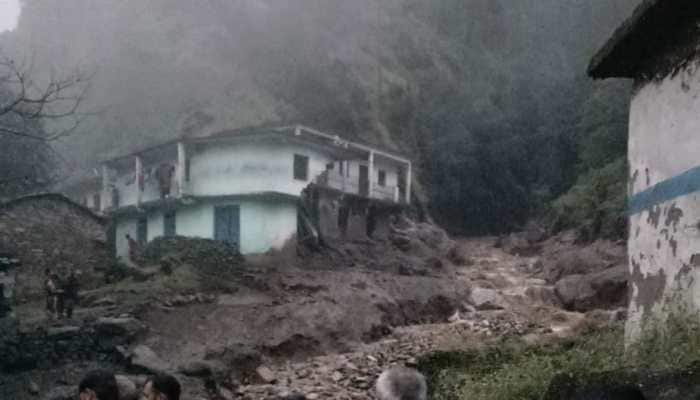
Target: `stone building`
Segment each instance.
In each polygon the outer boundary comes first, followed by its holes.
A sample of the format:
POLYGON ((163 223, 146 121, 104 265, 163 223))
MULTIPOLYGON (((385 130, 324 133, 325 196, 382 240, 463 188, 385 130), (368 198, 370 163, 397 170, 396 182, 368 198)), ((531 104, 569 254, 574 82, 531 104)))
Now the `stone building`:
MULTIPOLYGON (((367 200, 360 212, 365 213, 371 203, 406 205, 410 203, 411 183, 411 162, 403 156, 371 146, 351 141, 299 125, 284 127, 258 127, 220 132, 202 137, 184 137, 135 152, 104 161, 102 165, 102 179, 99 184, 93 177, 82 185, 73 185, 61 190, 76 201, 100 210, 113 219, 115 229, 110 239, 117 256, 127 258, 129 254, 128 235, 142 245, 160 236, 184 236, 221 240, 234 246, 243 254, 258 254, 290 247, 297 235, 303 215, 299 213, 298 203, 305 188, 311 183, 351 197, 367 200)), ((351 222, 358 222, 363 218, 353 218, 351 222)))
POLYGON ((82 271, 81 282, 83 288, 96 286, 98 277, 102 274, 96 273, 110 265, 111 259, 106 243, 106 220, 96 215, 87 208, 59 194, 38 194, 19 198, 0 205, 0 254, 17 261, 19 265, 15 272, 15 294, 20 300, 43 296, 44 269, 50 268, 60 274, 65 274, 70 268, 82 271))
POLYGON ((631 298, 626 332, 629 339, 637 337, 649 316, 662 316, 675 305, 685 305, 700 311, 700 69, 700 2, 696 0, 644 0, 631 17, 621 26, 593 59, 588 72, 592 78, 626 78, 634 80, 629 126, 629 251, 629 266, 631 274, 631 298))

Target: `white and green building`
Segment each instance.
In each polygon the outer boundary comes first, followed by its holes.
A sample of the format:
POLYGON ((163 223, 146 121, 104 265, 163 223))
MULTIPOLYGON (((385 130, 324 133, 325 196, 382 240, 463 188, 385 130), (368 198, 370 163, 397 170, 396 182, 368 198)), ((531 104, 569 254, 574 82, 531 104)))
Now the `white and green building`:
POLYGON ((411 190, 411 162, 402 156, 302 126, 273 128, 252 128, 219 132, 205 137, 182 138, 105 161, 101 165, 100 179, 65 190, 69 196, 111 217, 115 228, 113 244, 117 256, 126 257, 128 253, 127 234, 143 244, 157 237, 174 235, 222 240, 237 246, 242 254, 255 254, 283 248, 294 239, 297 231, 297 203, 303 189, 313 182, 352 195, 392 203, 409 203, 411 190), (163 195, 163 186, 169 186, 169 194, 163 195))

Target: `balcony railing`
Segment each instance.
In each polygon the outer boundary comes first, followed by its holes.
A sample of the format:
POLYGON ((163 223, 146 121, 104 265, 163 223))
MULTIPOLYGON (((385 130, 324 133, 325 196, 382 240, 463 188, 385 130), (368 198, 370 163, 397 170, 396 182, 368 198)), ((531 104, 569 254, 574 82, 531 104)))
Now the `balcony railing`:
MULTIPOLYGON (((348 177, 342 176, 332 171, 326 171, 320 175, 315 179, 316 184, 340 191, 346 193, 365 196, 365 194, 361 193, 359 182, 348 177)), ((379 186, 376 183, 367 197, 386 201, 397 202, 399 201, 399 191, 398 187, 388 186, 379 186)))

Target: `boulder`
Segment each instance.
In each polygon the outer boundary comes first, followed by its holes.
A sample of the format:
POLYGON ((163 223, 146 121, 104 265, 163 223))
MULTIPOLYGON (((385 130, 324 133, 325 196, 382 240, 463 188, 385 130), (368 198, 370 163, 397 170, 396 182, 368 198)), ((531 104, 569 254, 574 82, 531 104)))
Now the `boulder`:
POLYGON ((149 347, 145 345, 138 345, 133 349, 130 361, 131 367, 151 373, 160 373, 168 371, 170 369, 168 364, 163 360, 149 347))
POLYGON ((489 310, 497 310, 504 309, 507 304, 503 298, 496 290, 478 287, 476 287, 471 290, 469 297, 469 303, 474 306, 478 310, 482 311, 489 310))
POLYGON ((507 253, 512 255, 528 257, 538 254, 541 250, 541 245, 537 243, 528 240, 528 235, 521 233, 513 233, 507 236, 501 237, 496 241, 495 247, 500 248, 507 253))
POLYGON ((102 317, 97 320, 94 326, 97 333, 101 335, 110 336, 134 337, 146 331, 146 326, 139 320, 131 317, 113 318, 102 317))
POLYGON ((629 273, 626 265, 619 265, 599 272, 583 275, 570 275, 557 282, 555 286, 555 293, 566 310, 583 312, 597 309, 613 309, 619 307, 627 302, 629 273))
POLYGON ((178 367, 178 371, 184 375, 192 377, 208 377, 215 374, 222 372, 226 369, 225 366, 218 363, 214 361, 194 360, 178 367))
POLYGON ((543 267, 537 275, 552 284, 567 276, 574 275, 584 275, 605 270, 615 265, 626 263, 625 247, 617 245, 611 242, 601 240, 582 248, 568 246, 554 254, 542 258, 543 267))
POLYGON ((258 376, 263 382, 268 383, 273 383, 277 380, 273 372, 269 368, 264 366, 261 366, 256 369, 256 372, 258 376))
POLYGON ((115 375, 115 376, 119 390, 119 395, 120 400, 138 400, 140 393, 140 391, 136 384, 128 377, 123 375, 115 375))
POLYGON ((29 382, 28 390, 30 394, 34 395, 38 395, 40 392, 40 388, 36 382, 32 381, 29 382))
POLYGON ((72 336, 80 332, 80 328, 76 326, 62 326, 58 327, 52 327, 47 330, 47 337, 53 340, 57 340, 63 338, 67 338, 72 336))

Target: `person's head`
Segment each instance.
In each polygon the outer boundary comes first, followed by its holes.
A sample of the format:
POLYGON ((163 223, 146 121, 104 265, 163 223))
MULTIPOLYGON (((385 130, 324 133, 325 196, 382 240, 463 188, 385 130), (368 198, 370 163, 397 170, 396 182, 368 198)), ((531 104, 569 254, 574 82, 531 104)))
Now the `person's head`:
POLYGON ((180 384, 175 377, 167 374, 158 374, 148 379, 145 384, 143 390, 143 400, 179 400, 181 391, 181 387, 180 384))
POLYGON ((395 367, 383 372, 377 380, 375 387, 379 400, 426 400, 427 396, 427 385, 424 376, 416 370, 402 367, 395 367))
POLYGON ((125 234, 125 237, 127 240, 131 239, 131 238, 129 234, 125 234))
POLYGON ((46 277, 50 276, 52 271, 50 270, 52 269, 46 268, 44 272, 45 276, 48 276, 46 277))
POLYGON ((119 400, 119 392, 116 379, 113 373, 103 370, 96 370, 88 373, 82 380, 79 385, 79 400, 119 400))

